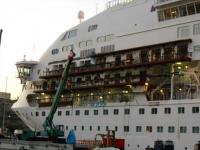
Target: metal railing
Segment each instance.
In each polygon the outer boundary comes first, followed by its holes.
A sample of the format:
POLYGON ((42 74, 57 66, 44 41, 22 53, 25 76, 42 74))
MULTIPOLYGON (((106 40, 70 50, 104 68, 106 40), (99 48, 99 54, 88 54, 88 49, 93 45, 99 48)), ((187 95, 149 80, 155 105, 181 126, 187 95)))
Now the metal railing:
POLYGON ((136 0, 113 0, 106 3, 106 9, 108 9, 116 6, 121 5, 127 4, 132 2, 136 0))

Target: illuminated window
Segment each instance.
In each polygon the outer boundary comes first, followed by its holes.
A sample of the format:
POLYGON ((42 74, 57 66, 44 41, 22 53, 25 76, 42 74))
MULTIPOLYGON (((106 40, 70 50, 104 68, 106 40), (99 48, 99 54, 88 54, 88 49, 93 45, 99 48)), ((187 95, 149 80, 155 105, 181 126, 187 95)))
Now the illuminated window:
POLYGON ((180 16, 179 15, 178 8, 176 7, 172 8, 171 9, 171 16, 172 18, 176 18, 180 16))
POLYGON ((146 128, 146 132, 152 132, 152 126, 147 126, 146 128))
POLYGON ((170 9, 166 9, 164 10, 165 20, 171 19, 171 16, 170 9))

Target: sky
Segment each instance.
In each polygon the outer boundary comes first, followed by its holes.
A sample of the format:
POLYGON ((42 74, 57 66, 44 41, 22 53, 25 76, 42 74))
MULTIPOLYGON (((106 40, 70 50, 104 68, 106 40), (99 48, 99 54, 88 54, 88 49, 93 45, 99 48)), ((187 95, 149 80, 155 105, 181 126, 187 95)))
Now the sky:
POLYGON ((105 9, 105 5, 108 0, 0 0, 0 29, 3 29, 0 50, 0 92, 10 92, 12 99, 16 99, 20 94, 22 90, 22 87, 20 83, 20 80, 16 78, 17 74, 17 70, 15 64, 18 60, 19 61, 23 60, 25 54, 26 56, 26 60, 39 60, 40 57, 57 38, 60 34, 74 26, 80 22, 77 17, 80 10, 84 11, 85 15, 85 20, 89 19, 97 13, 99 13, 105 9))

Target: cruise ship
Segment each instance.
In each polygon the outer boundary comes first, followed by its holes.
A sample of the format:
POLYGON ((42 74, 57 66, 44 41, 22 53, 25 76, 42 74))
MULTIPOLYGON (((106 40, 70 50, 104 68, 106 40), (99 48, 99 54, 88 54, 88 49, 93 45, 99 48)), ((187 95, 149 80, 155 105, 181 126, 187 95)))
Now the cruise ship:
POLYGON ((75 131, 77 142, 94 140, 96 134, 101 133, 105 133, 109 130, 114 130, 116 138, 121 139, 124 143, 123 150, 144 150, 150 148, 155 148, 155 143, 163 143, 163 149, 169 147, 175 150, 191 150, 198 149, 200 138, 200 0, 114 0, 108 2, 104 11, 89 19, 82 22, 76 26, 62 33, 50 47, 45 52, 38 61, 31 61, 25 60, 17 62, 18 77, 23 85, 23 90, 18 100, 12 107, 17 114, 32 131, 39 131, 43 130, 43 124, 48 114, 52 104, 52 99, 56 92, 65 65, 67 60, 67 54, 71 49, 77 54, 73 61, 70 68, 70 72, 66 86, 61 96, 61 100, 53 120, 54 124, 59 128, 64 131, 66 137, 71 129, 75 131))

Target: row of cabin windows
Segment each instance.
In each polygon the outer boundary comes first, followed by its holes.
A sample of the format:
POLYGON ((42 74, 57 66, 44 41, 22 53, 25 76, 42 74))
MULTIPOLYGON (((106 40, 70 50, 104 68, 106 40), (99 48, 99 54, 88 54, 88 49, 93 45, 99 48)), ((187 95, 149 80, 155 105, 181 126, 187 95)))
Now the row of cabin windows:
POLYGON ((169 20, 170 19, 174 19, 180 17, 182 17, 195 14, 200 13, 200 1, 195 2, 191 3, 190 3, 183 5, 178 6, 169 8, 167 8, 163 10, 158 11, 158 17, 159 21, 169 20))
MULTIPOLYGON (((196 107, 192 107, 192 112, 193 114, 198 113, 200 112, 200 110, 198 106, 194 106, 196 107)), ((177 111, 179 115, 180 114, 184 114, 185 112, 185 108, 183 107, 178 107, 177 111)), ((171 109, 170 107, 166 107, 165 109, 164 107, 164 114, 171 114, 171 109)), ((138 112, 140 115, 144 115, 145 113, 145 108, 139 108, 138 112)), ((158 114, 158 108, 151 108, 151 114, 158 114)), ((109 110, 107 109, 103 109, 103 115, 107 115, 109 114, 109 110)), ((119 109, 113 109, 113 113, 114 115, 118 115, 119 113, 119 109)), ((130 109, 124 109, 124 113, 125 115, 129 115, 130 113, 130 109)), ((94 109, 93 112, 94 115, 99 115, 99 111, 98 109, 94 109)), ((91 113, 90 112, 89 110, 84 110, 84 115, 87 116, 91 113)), ((81 114, 80 111, 81 110, 76 110, 75 113, 76 116, 79 116, 81 114)), ((62 116, 62 111, 59 111, 57 112, 58 116, 62 116)), ((67 116, 71 115, 70 114, 70 111, 66 111, 65 114, 67 116)), ((42 116, 45 116, 45 111, 43 111, 42 114, 42 116)), ((39 116, 39 112, 36 112, 35 115, 38 116, 39 116)))
MULTIPOLYGON (((183 107, 178 107, 178 114, 184 114, 185 112, 185 108, 183 107)), ((164 114, 171 114, 171 109, 170 107, 166 107, 165 109, 164 107, 164 114)), ((199 113, 199 107, 192 107, 192 113, 199 113)), ((151 114, 158 114, 158 108, 152 108, 151 110, 151 114)), ((143 108, 139 108, 139 113, 140 115, 145 114, 145 109, 143 108)), ((124 113, 125 115, 129 115, 130 113, 130 109, 124 109, 124 113)), ((103 111, 103 115, 108 115, 109 110, 108 109, 104 109, 103 111)), ((118 115, 119 113, 119 109, 114 109, 113 112, 114 115, 118 115)), ((99 115, 99 110, 95 109, 94 111, 93 109, 93 114, 95 115, 99 115)), ((84 115, 88 116, 89 114, 89 110, 85 110, 84 113, 84 115)), ((80 110, 76 110, 75 113, 75 115, 78 115, 76 116, 80 115, 80 110)), ((58 111, 58 116, 61 116, 62 115, 62 111, 58 111)), ((70 115, 70 111, 66 111, 66 116, 69 116, 70 115)), ((45 112, 43 110, 42 115, 43 116, 45 116, 45 112)), ((36 112, 36 116, 39 116, 39 112, 36 112)))
MULTIPOLYGON (((80 130, 84 131, 85 130, 93 131, 96 127, 97 131, 105 130, 109 130, 109 126, 105 126, 105 127, 103 130, 101 126, 93 127, 95 126, 82 126, 81 125, 80 130)), ((149 133, 153 132, 153 127, 151 126, 146 126, 144 131, 143 131, 143 127, 141 126, 136 126, 135 128, 135 132, 139 133, 144 132, 148 132, 149 133)), ((181 133, 186 133, 188 132, 188 128, 185 126, 180 126, 179 130, 177 130, 181 133)), ((194 126, 191 128, 191 132, 194 133, 200 133, 200 129, 199 126, 194 126)), ((164 127, 162 126, 157 126, 156 128, 156 132, 159 133, 163 133, 164 131, 164 127)), ((175 131, 176 131, 174 126, 168 126, 167 131, 169 133, 175 133, 175 131)), ((130 132, 130 126, 124 126, 123 129, 124 132, 130 132)), ((114 129, 117 133, 118 129, 118 126, 116 126, 115 125, 114 129)), ((78 128, 77 126, 74 126, 74 129, 75 131, 79 129, 78 128)), ((70 127, 66 126, 66 130, 70 129, 68 128, 70 127)))

